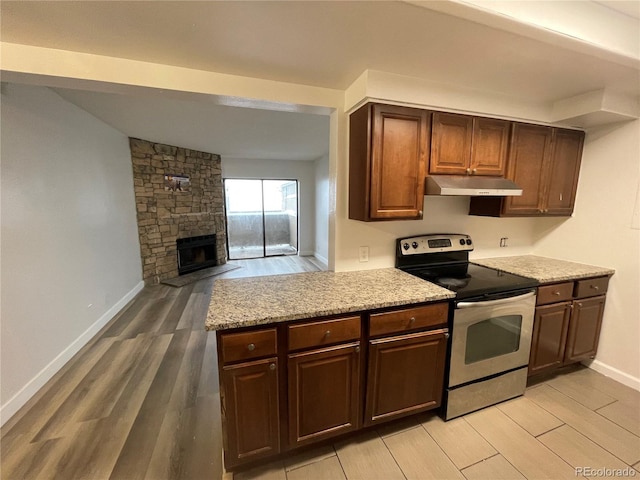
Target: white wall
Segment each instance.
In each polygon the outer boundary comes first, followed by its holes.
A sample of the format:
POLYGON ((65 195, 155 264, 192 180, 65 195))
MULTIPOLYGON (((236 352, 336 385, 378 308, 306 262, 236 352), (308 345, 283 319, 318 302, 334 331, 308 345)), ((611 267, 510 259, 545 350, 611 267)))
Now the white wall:
POLYGON ((270 160, 236 159, 222 158, 222 173, 223 179, 230 178, 259 179, 294 179, 299 181, 299 255, 313 255, 315 250, 315 177, 314 162, 308 161, 288 161, 270 160))
POLYGON ((640 389, 640 229, 631 227, 640 183, 640 121, 636 121, 597 129, 587 133, 584 150, 574 216, 562 224, 547 223, 538 225, 540 239, 533 248, 536 254, 613 268, 617 271, 610 282, 598 354, 592 367, 640 389))
POLYGON ((341 223, 340 235, 343 239, 342 247, 336 249, 336 260, 342 270, 352 270, 391 267, 395 265, 395 240, 401 237, 429 233, 462 233, 471 235, 476 246, 470 258, 478 258, 527 254, 532 250, 534 244, 537 219, 527 218, 501 218, 468 216, 469 197, 447 197, 425 196, 423 209, 425 217, 421 220, 382 222, 365 222, 343 219, 341 223), (358 260, 358 250, 359 246, 368 246, 370 250, 369 262, 361 264, 358 260), (499 248, 500 237, 508 237, 508 248, 499 248))
POLYGON ((20 407, 142 287, 139 248, 135 212, 130 155, 127 137, 62 99, 48 88, 3 84, 1 99, 1 144, 2 148, 1 207, 1 320, 1 386, 2 422, 6 421, 20 407))
POLYGON ((318 159, 314 162, 315 174, 315 255, 317 259, 328 265, 329 251, 329 191, 330 187, 329 182, 329 157, 327 155, 318 159))

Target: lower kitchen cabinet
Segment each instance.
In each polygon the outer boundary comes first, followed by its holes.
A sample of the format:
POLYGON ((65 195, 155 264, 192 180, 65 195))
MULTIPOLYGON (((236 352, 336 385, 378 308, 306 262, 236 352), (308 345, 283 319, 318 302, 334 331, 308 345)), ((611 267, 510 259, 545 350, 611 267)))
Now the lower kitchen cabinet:
POLYGON ((575 301, 573 305, 573 311, 570 324, 565 355, 565 363, 571 363, 594 357, 597 351, 598 342, 601 328, 605 302, 605 296, 598 296, 598 297, 575 301))
POLYGON ((441 403, 443 387, 447 340, 446 330, 442 329, 372 340, 369 346, 368 379, 365 414, 365 425, 369 425, 438 407, 441 403))
POLYGON ((390 420, 438 407, 442 398, 447 341, 448 301, 286 322, 273 325, 225 330, 217 332, 225 467, 232 469, 272 456, 390 420))
POLYGON ((536 311, 533 330, 528 376, 550 372, 559 367, 595 357, 597 350, 605 304, 606 296, 601 294, 606 293, 609 277, 599 277, 590 279, 548 285, 539 287, 536 311))
POLYGON ((358 342, 288 355, 289 441, 291 446, 300 446, 351 431, 359 428, 360 366, 360 348, 358 342))
POLYGON ((533 375, 562 366, 564 359, 565 350, 568 328, 571 312, 571 301, 562 303, 547 305, 536 308, 532 338, 532 343, 529 366, 529 375, 533 375))
POLYGON ((261 360, 222 367, 221 381, 223 388, 222 404, 225 432, 225 462, 229 466, 279 453, 280 449, 279 439, 280 435, 278 411, 279 407, 277 358, 269 358, 261 360))

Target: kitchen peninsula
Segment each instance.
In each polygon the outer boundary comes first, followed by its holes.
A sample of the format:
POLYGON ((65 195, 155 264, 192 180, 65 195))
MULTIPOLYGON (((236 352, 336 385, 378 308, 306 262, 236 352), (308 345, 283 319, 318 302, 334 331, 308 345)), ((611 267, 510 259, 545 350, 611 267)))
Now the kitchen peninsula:
POLYGON ((220 376, 225 466, 230 468, 389 420, 436 408, 441 404, 447 346, 449 301, 454 293, 393 268, 348 272, 317 272, 215 281, 206 326, 207 330, 217 330, 218 362, 220 376))
POLYGON ((383 269, 346 272, 315 272, 221 280, 216 281, 205 326, 206 330, 222 330, 338 314, 449 299, 455 295, 447 289, 423 281, 394 268, 383 269))

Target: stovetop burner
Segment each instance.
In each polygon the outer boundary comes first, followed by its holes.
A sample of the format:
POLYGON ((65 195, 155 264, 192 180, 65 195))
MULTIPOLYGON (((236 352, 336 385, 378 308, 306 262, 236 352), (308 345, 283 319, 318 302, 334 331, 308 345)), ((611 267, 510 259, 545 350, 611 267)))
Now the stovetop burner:
POLYGON ((473 243, 468 235, 456 234, 431 234, 397 240, 396 267, 411 274, 456 292, 456 299, 467 299, 477 297, 484 297, 524 289, 536 287, 538 282, 532 279, 504 272, 472 263, 468 259, 468 252, 473 249, 473 243))
POLYGON ((468 285, 470 278, 466 278, 462 279, 460 278, 442 277, 438 277, 434 282, 449 289, 457 289, 462 288, 468 285))

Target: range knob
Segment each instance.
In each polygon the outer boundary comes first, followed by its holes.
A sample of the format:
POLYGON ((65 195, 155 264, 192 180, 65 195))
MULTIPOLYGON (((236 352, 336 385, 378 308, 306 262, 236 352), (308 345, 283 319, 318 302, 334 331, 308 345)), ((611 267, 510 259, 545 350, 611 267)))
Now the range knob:
POLYGON ((406 250, 407 250, 411 247, 410 246, 408 243, 404 243, 403 245, 403 249, 406 250))
POLYGON ((419 248, 418 247, 418 242, 414 242, 416 241, 412 242, 412 247, 415 249, 419 248))
POLYGON ((466 239, 466 245, 471 245, 472 243, 471 239, 466 239))
POLYGON ((460 238, 462 239, 459 240, 460 244, 460 245, 464 246, 465 244, 465 239, 460 238))

